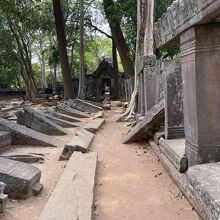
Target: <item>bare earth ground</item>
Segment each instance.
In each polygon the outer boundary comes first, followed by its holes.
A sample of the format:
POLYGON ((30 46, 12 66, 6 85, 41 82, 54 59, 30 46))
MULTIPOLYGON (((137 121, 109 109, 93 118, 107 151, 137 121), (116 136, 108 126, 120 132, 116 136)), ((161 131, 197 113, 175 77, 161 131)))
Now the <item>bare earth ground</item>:
POLYGON ((97 220, 179 220, 196 220, 200 219, 198 215, 189 203, 184 197, 169 175, 167 174, 155 155, 149 147, 145 143, 139 144, 135 143, 127 145, 121 144, 121 134, 129 129, 125 127, 125 123, 115 123, 114 119, 117 115, 117 110, 113 108, 113 110, 105 113, 107 121, 103 128, 92 144, 92 150, 97 152, 99 157, 99 162, 97 176, 95 206, 94 219, 97 220))
MULTIPOLYGON (((114 106, 113 110, 105 113, 107 120, 104 126, 95 138, 92 144, 91 150, 96 151, 99 156, 95 194, 95 203, 94 220, 162 220, 180 220, 178 219, 196 220, 200 219, 187 200, 182 195, 180 191, 165 171, 155 155, 149 147, 145 143, 139 144, 135 143, 128 145, 121 144, 121 137, 122 133, 127 131, 126 123, 115 123, 114 120, 120 110, 114 106)), ((44 163, 35 163, 33 165, 38 167, 42 172, 42 176, 41 181, 44 185, 44 189, 41 195, 37 197, 32 196, 31 198, 22 201, 14 200, 9 200, 8 207, 6 213, 0 215, 0 220, 37 220, 57 182, 65 166, 66 162, 58 161, 60 155, 64 146, 56 148, 22 146, 14 146, 11 150, 4 153, 19 153, 23 152, 30 153, 46 153, 46 159, 44 163)), ((69 136, 59 137, 64 143, 71 139, 76 129, 69 129, 69 136)))

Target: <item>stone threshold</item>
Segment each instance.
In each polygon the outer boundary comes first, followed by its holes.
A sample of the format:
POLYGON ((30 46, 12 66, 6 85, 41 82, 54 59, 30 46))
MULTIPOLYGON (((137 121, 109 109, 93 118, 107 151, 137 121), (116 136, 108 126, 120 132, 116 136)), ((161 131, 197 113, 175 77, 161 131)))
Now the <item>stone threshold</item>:
POLYGON ((153 140, 149 140, 149 144, 170 176, 171 176, 174 181, 178 186, 182 192, 192 205, 197 211, 203 219, 210 220, 220 220, 220 163, 215 163, 203 164, 190 167, 185 173, 180 173, 176 167, 161 149, 161 147, 153 140))

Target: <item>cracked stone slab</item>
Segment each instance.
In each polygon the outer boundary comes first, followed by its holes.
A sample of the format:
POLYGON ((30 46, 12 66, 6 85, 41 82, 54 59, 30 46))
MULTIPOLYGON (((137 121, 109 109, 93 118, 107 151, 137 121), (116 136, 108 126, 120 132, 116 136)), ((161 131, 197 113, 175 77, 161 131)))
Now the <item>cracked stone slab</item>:
POLYGON ((57 147, 63 144, 62 143, 62 142, 56 138, 47 135, 31 129, 26 127, 27 126, 20 125, 12 121, 8 121, 10 120, 0 118, 0 130, 4 131, 8 131, 12 133, 12 144, 19 145, 27 145, 38 146, 57 147))
POLYGON ((8 195, 10 199, 11 198, 26 198, 31 191, 34 184, 40 181, 41 175, 41 171, 37 168, 31 165, 25 163, 7 159, 0 157, 0 181, 6 184, 6 187, 4 193, 8 195))
POLYGON ((76 131, 75 135, 69 143, 65 144, 64 149, 60 157, 60 160, 67 160, 70 158, 74 151, 79 151, 83 153, 85 153, 87 152, 90 145, 95 135, 92 133, 83 128, 81 128, 76 131))
POLYGON ((97 153, 91 152, 87 154, 83 154, 79 152, 74 152, 67 164, 60 179, 57 184, 49 200, 39 218, 39 220, 59 220, 63 219, 68 220, 92 220, 94 190, 97 161, 97 153))
POLYGON ((165 114, 164 111, 164 100, 161 100, 159 104, 150 109, 147 114, 144 118, 144 119, 137 123, 137 125, 125 134, 123 135, 122 139, 122 143, 128 143, 134 141, 140 141, 148 138, 149 137, 153 136, 153 132, 157 130, 163 125, 164 125, 165 114))
POLYGON ((102 110, 102 108, 98 106, 95 105, 83 100, 79 99, 70 99, 66 104, 71 107, 81 111, 83 112, 87 112, 94 113, 102 110))
POLYGON ((18 110, 16 114, 17 116, 17 122, 20 124, 37 131, 44 133, 48 135, 67 135, 67 132, 63 128, 52 121, 46 117, 32 109, 28 108, 23 108, 19 110, 18 110))
POLYGON ((93 120, 88 123, 84 126, 84 130, 85 129, 93 133, 96 133, 101 127, 104 123, 105 121, 106 120, 101 118, 97 118, 93 120))
POLYGON ((185 139, 180 139, 166 140, 162 138, 159 141, 160 148, 161 150, 173 164, 179 172, 183 173, 184 172, 188 169, 188 161, 185 155, 185 139))
POLYGON ((79 127, 80 126, 75 123, 70 122, 56 117, 49 114, 43 113, 39 113, 41 114, 45 117, 57 124, 62 127, 65 128, 79 127))

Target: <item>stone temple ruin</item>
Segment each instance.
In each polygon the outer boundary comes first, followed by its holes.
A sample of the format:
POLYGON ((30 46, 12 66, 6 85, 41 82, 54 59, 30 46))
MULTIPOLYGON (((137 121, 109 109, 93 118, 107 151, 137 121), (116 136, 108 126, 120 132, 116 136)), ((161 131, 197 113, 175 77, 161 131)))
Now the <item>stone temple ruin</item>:
POLYGON ((155 25, 154 34, 156 48, 180 48, 181 51, 180 58, 169 61, 158 60, 154 57, 142 57, 137 65, 139 68, 138 72, 139 84, 137 115, 140 121, 136 126, 123 136, 123 143, 127 143, 133 141, 138 141, 147 138, 150 144, 170 174, 193 205, 204 219, 219 219, 220 215, 219 190, 220 178, 219 170, 220 166, 220 128, 219 123, 220 105, 219 101, 220 87, 220 51, 219 47, 220 39, 220 26, 218 22, 220 14, 220 0, 178 0, 173 3, 162 17, 155 25))
MULTIPOLYGON (((220 26, 219 22, 220 10, 220 0, 176 0, 162 17, 155 25, 154 34, 156 48, 180 48, 181 52, 180 57, 173 60, 158 60, 153 56, 142 56, 137 64, 139 88, 136 109, 137 124, 121 137, 123 143, 146 140, 152 148, 168 172, 191 203, 202 217, 209 220, 220 220, 220 127, 219 123, 220 109, 219 95, 220 91, 220 26)), ((2 152, 10 146, 24 145, 41 147, 62 148, 61 154, 57 160, 68 161, 63 172, 38 220, 83 219, 81 220, 92 220, 93 193, 98 154, 95 152, 91 152, 89 148, 96 134, 104 122, 102 107, 95 103, 78 99, 61 102, 55 106, 38 110, 32 106, 19 106, 16 110, 16 120, 7 118, 2 109, 0 121, 0 151, 2 152), (63 141, 65 136, 69 135, 69 129, 77 129, 68 141, 63 141), (61 197, 64 202, 59 202, 61 197)), ((0 155, 0 211, 4 213, 8 198, 26 198, 32 195, 38 196, 44 188, 41 182, 41 170, 30 163, 45 159, 44 155, 31 153, 4 155, 0 155)), ((133 88, 132 83, 133 79, 123 79, 124 100, 128 102, 131 98, 133 88)))

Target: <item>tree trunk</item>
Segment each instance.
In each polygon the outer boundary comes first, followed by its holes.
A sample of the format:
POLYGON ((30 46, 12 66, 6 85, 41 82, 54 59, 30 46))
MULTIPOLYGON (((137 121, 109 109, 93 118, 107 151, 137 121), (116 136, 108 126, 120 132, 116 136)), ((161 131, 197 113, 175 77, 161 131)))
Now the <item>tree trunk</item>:
POLYGON ((72 78, 68 60, 66 44, 66 39, 64 27, 63 16, 61 7, 60 0, 53 0, 53 7, 55 19, 57 35, 58 43, 59 54, 61 65, 62 73, 64 84, 64 99, 69 99, 74 98, 73 85, 73 80, 72 78))
POLYGON ((123 119, 127 116, 127 119, 132 115, 135 108, 136 99, 138 95, 138 80, 137 63, 140 63, 139 62, 143 55, 146 56, 151 56, 154 54, 153 41, 153 36, 154 14, 154 0, 138 0, 137 3, 137 40, 136 45, 135 72, 135 77, 134 90, 128 107, 124 114, 123 114, 119 117, 117 121, 121 121, 123 119))
POLYGON ((79 85, 78 98, 84 99, 85 97, 85 72, 84 55, 84 0, 80 0, 80 34, 79 38, 80 42, 80 68, 79 85))
POLYGON ((135 74, 133 63, 131 59, 129 54, 129 50, 127 45, 122 31, 119 23, 110 18, 113 16, 115 16, 110 12, 109 8, 114 8, 114 2, 111 0, 103 0, 104 9, 106 17, 107 17, 114 41, 118 51, 121 58, 122 63, 125 73, 131 76, 134 76, 134 72, 135 74))
POLYGON ((115 97, 118 98, 119 98, 119 75, 118 66, 117 53, 117 49, 113 40, 112 41, 112 50, 113 62, 114 78, 114 83, 115 97))

